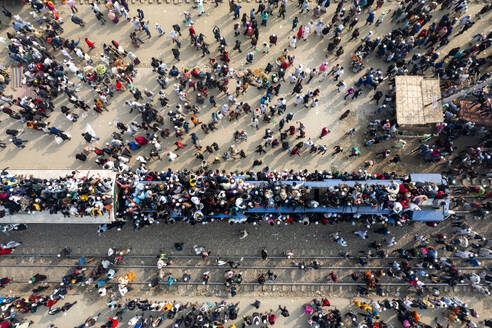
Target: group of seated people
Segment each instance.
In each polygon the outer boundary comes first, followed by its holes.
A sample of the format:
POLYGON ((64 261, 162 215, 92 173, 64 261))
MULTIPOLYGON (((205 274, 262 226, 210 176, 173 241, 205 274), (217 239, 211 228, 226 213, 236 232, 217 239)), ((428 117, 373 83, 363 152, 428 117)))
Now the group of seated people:
MULTIPOLYGON (((149 214, 154 219, 184 218, 200 221, 206 217, 235 217, 255 208, 314 208, 323 207, 338 208, 356 206, 369 206, 376 209, 391 209, 397 215, 403 212, 420 210, 420 206, 429 199, 438 201, 447 197, 446 186, 429 183, 412 182, 407 178, 394 181, 395 175, 376 175, 370 176, 363 172, 345 173, 294 171, 279 172, 266 170, 255 172, 229 173, 214 171, 169 171, 128 173, 119 175, 116 182, 119 186, 119 207, 116 212, 117 218, 148 219, 149 214), (316 189, 305 182, 328 180, 333 178, 339 179, 338 184, 330 184, 316 189), (371 178, 389 179, 390 183, 379 183, 371 184, 371 178)), ((36 178, 31 175, 11 175, 4 171, 1 177, 0 208, 2 215, 27 214, 44 211, 54 214, 60 213, 67 217, 97 216, 106 215, 111 212, 113 204, 112 194, 113 184, 111 178, 94 175, 86 176, 74 171, 63 177, 46 179, 36 178)))
POLYGON ((0 178, 1 182, 0 189, 0 215, 32 214, 36 212, 49 211, 49 214, 56 214, 60 213, 67 217, 73 216, 77 217, 90 216, 96 217, 109 214, 112 209, 113 204, 112 195, 112 180, 94 174, 82 175, 76 171, 61 177, 44 179, 35 177, 31 175, 12 175, 7 172, 3 171, 0 178))
POLYGON ((206 218, 231 218, 240 216, 256 208, 272 209, 285 208, 311 208, 326 207, 337 208, 353 206, 369 206, 376 209, 391 209, 394 214, 420 210, 420 206, 429 199, 434 200, 433 204, 447 197, 445 186, 431 183, 412 182, 408 178, 401 180, 393 180, 391 175, 378 175, 380 179, 387 177, 391 183, 371 184, 363 181, 347 183, 350 179, 369 177, 363 173, 358 173, 341 175, 328 172, 268 172, 229 173, 214 171, 169 171, 119 175, 118 180, 122 202, 116 216, 136 221, 152 221, 162 219, 174 221, 179 218, 185 221, 201 221, 206 218), (331 177, 342 178, 338 184, 332 184, 318 188, 312 188, 306 181, 319 181, 331 177))

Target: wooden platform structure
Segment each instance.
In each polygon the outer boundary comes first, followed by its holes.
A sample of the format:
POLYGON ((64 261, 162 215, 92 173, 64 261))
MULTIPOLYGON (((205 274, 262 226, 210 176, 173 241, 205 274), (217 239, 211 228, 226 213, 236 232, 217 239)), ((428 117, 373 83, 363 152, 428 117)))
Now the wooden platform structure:
POLYGON ((439 83, 439 79, 425 79, 421 76, 395 76, 396 94, 396 109, 397 123, 402 126, 419 126, 435 123, 443 122, 444 118, 442 109, 441 94, 439 83))

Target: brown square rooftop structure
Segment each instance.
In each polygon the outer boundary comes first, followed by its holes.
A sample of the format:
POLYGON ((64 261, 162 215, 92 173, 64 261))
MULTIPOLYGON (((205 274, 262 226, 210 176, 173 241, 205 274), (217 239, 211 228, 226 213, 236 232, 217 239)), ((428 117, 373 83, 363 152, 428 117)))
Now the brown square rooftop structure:
POLYGON ((441 92, 439 83, 439 79, 425 79, 421 76, 395 76, 396 94, 396 109, 397 123, 404 126, 415 125, 424 125, 443 122, 443 114, 441 98, 441 92))

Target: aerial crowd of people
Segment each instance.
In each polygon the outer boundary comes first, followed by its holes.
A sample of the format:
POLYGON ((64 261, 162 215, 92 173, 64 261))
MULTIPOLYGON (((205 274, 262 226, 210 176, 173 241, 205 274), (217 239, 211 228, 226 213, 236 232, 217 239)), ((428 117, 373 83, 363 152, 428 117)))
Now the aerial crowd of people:
MULTIPOLYGON (((119 176, 117 182, 121 191, 121 210, 116 216, 127 222, 133 222, 136 230, 143 226, 157 222, 172 223, 178 221, 197 223, 204 221, 223 220, 231 222, 253 222, 259 219, 246 211, 258 208, 294 208, 315 209, 319 207, 338 208, 365 206, 380 210, 389 209, 392 222, 403 222, 409 219, 410 212, 420 210, 419 205, 430 199, 434 207, 441 207, 440 200, 444 201, 449 196, 445 186, 432 183, 416 183, 409 180, 399 183, 394 180, 388 184, 368 184, 364 181, 356 181, 352 187, 340 180, 337 185, 328 187, 316 194, 312 188, 303 184, 307 181, 320 181, 335 176, 330 172, 315 172, 311 174, 307 171, 296 173, 292 172, 246 172, 247 176, 228 174, 213 171, 199 174, 187 170, 174 172, 170 169, 162 172, 144 172, 140 175, 119 176)), ((265 220, 272 224, 278 220, 285 223, 300 222, 304 219, 302 215, 285 215, 280 218, 265 216, 265 220)), ((308 222, 320 221, 329 222, 330 216, 322 215, 318 218, 308 218, 308 222)), ((345 178, 370 178, 367 173, 339 176, 345 178)), ((375 177, 385 178, 376 174, 375 177)))
POLYGON ((112 192, 113 188, 111 178, 97 176, 97 174, 84 176, 75 171, 65 176, 51 179, 34 177, 30 175, 14 175, 2 170, 0 193, 1 217, 8 215, 43 213, 52 215, 61 214, 65 217, 75 216, 73 217, 91 216, 96 217, 106 215, 112 211, 113 203, 112 192))
MULTIPOLYGON (((30 0, 33 23, 4 9, 4 14, 11 19, 14 32, 8 32, 5 42, 11 59, 24 67, 24 84, 34 90, 34 95, 15 99, 4 91, 1 99, 3 112, 26 127, 53 136, 58 143, 69 142, 73 136, 46 120, 55 109, 54 100, 63 96, 70 102, 59 107, 67 119, 75 123, 82 115, 80 111, 93 110, 100 114, 111 109, 111 99, 121 94, 133 96, 134 100, 125 100, 130 112, 137 111, 142 119, 129 122, 117 120, 111 141, 100 140, 91 128, 81 133, 88 146, 76 152, 76 159, 85 161, 95 155, 95 162, 103 168, 127 172, 137 167, 144 170, 150 162, 166 157, 170 161, 177 161, 181 149, 189 148, 188 138, 196 149, 195 156, 205 170, 215 163, 252 156, 240 147, 248 138, 247 128, 234 131, 234 142, 228 147, 215 142, 204 146, 199 135, 213 133, 222 119, 236 120, 241 116, 251 116, 250 125, 258 129, 265 122, 265 135, 254 151, 260 155, 277 146, 291 155, 324 154, 330 151, 322 141, 331 131, 326 126, 319 132, 319 140, 306 136, 307 127, 300 120, 294 121, 296 105, 302 104, 307 108, 316 107, 326 79, 331 77, 347 102, 366 94, 377 106, 377 119, 370 122, 365 147, 395 138, 398 131, 395 115, 395 97, 394 76, 409 74, 431 74, 440 78, 445 94, 451 95, 465 83, 485 82, 491 76, 485 69, 491 59, 482 55, 490 46, 492 31, 474 33, 471 44, 455 47, 444 57, 439 50, 488 14, 492 6, 488 3, 473 17, 468 12, 466 1, 403 1, 395 5, 390 19, 395 25, 391 32, 380 36, 371 29, 364 37, 358 29, 377 27, 388 13, 385 9, 376 20, 376 13, 385 3, 379 0, 375 9, 372 1, 337 1, 335 11, 328 23, 324 23, 331 0, 320 1, 313 9, 307 1, 299 1, 300 11, 292 22, 292 34, 288 46, 263 69, 256 68, 239 69, 229 56, 229 52, 240 51, 245 38, 259 51, 269 53, 279 40, 276 34, 261 37, 269 41, 259 42, 261 31, 278 11, 278 19, 285 19, 286 1, 262 3, 241 16, 242 6, 231 0, 228 7, 235 20, 242 18, 233 24, 234 42, 225 39, 223 31, 215 25, 211 31, 218 47, 214 54, 204 31, 195 31, 191 12, 185 10, 183 22, 187 29, 191 47, 209 58, 208 66, 180 66, 180 53, 183 43, 182 23, 169 27, 175 61, 153 57, 150 62, 161 90, 141 89, 134 83, 140 59, 120 42, 112 40, 100 45, 104 53, 99 56, 90 55, 96 46, 89 37, 82 43, 65 36, 62 22, 58 8, 50 1, 30 0), (353 86, 347 85, 343 64, 337 60, 344 53, 342 39, 360 42, 352 57, 353 72, 363 71, 368 56, 374 55, 384 60, 387 69, 368 67, 353 86), (297 39, 314 43, 328 39, 327 59, 311 69, 298 61, 288 48, 296 48, 297 39), (252 85, 263 93, 257 104, 240 100, 252 85), (80 98, 81 86, 86 86, 94 96, 92 100, 80 98), (179 100, 171 106, 167 89, 171 85, 179 100), (210 110, 210 120, 202 123, 197 115, 210 110), (177 147, 173 150, 162 145, 170 143, 177 147), (321 87, 309 84, 314 78, 321 87), (296 98, 292 106, 289 101, 290 96, 296 98), (310 20, 302 25, 300 17, 310 20), (142 148, 147 149, 148 153, 136 152, 142 148), (364 25, 361 18, 367 14, 364 25)), ((444 122, 433 128, 439 137, 418 150, 425 160, 440 162, 453 153, 455 139, 462 135, 476 135, 477 139, 468 153, 481 163, 489 164, 491 160, 487 128, 459 120, 460 103, 453 101, 444 104, 444 122)), ((144 47, 143 34, 152 39, 148 21, 141 7, 131 17, 128 2, 108 1, 102 9, 95 2, 90 5, 101 25, 106 23, 105 15, 115 24, 132 24, 131 47, 144 47)), ((480 105, 479 112, 487 118, 491 110, 488 89, 477 89, 467 95, 480 105)), ((25 128, 7 130, 11 143, 22 149, 28 141, 20 138, 25 128)), ((70 22, 85 27, 86 21, 78 16, 74 1, 66 1, 72 12, 70 22)), ((347 156, 360 156, 362 148, 355 145, 347 152, 347 156)), ((255 50, 247 52, 246 62, 254 65, 255 50)), ((345 151, 341 145, 334 145, 332 157, 345 151)), ((380 153, 383 160, 391 155, 391 146, 380 153)), ((263 160, 259 157, 252 160, 253 166, 263 166, 263 160)), ((165 33, 158 21, 155 25, 159 37, 165 33)), ((401 154, 395 154, 390 160, 394 163, 401 162, 401 154)), ((344 119, 353 112, 348 108, 339 118, 344 119)), ((353 128, 346 132, 347 137, 359 133, 353 128)), ((369 159, 365 165, 372 166, 375 159, 369 159)))
MULTIPOLYGON (((333 307, 327 298, 316 299, 302 308, 309 328, 340 327, 344 324, 361 323, 362 327, 391 327, 380 317, 383 311, 393 311, 403 327, 430 327, 420 321, 419 310, 442 309, 449 322, 463 322, 469 328, 492 325, 488 317, 479 323, 479 312, 456 297, 447 298, 432 284, 469 285, 480 295, 490 295, 491 276, 487 269, 476 273, 461 272, 455 262, 481 269, 481 260, 492 258, 491 241, 464 222, 453 220, 454 231, 426 237, 418 236, 413 247, 394 249, 396 242, 389 229, 410 222, 411 214, 424 206, 443 208, 450 194, 446 184, 418 183, 396 173, 368 173, 376 161, 398 163, 418 153, 417 161, 442 164, 450 177, 465 174, 473 177, 492 163, 490 131, 482 124, 461 119, 459 98, 443 101, 443 122, 434 126, 416 149, 403 153, 407 141, 400 139, 396 115, 395 75, 421 75, 439 77, 444 99, 453 96, 469 84, 481 86, 459 96, 479 105, 477 111, 485 122, 492 114, 489 87, 491 56, 486 56, 492 41, 492 31, 482 26, 490 16, 491 2, 481 6, 477 13, 471 14, 466 0, 406 0, 393 3, 391 8, 382 0, 338 0, 298 1, 297 7, 284 0, 263 1, 246 13, 239 1, 229 0, 230 30, 215 26, 201 31, 193 24, 207 11, 202 0, 196 2, 197 15, 185 10, 182 21, 164 26, 155 21, 155 33, 142 8, 131 8, 126 0, 108 0, 89 4, 96 20, 81 16, 74 0, 58 3, 48 0, 26 0, 21 17, 3 8, 10 27, 0 42, 8 51, 9 63, 23 68, 21 86, 32 90, 32 94, 14 98, 7 87, 13 78, 2 65, 0 72, 0 105, 5 121, 12 124, 5 132, 10 143, 23 152, 32 140, 21 138, 28 128, 36 134, 51 136, 57 145, 72 142, 72 132, 59 128, 52 118, 59 111, 72 123, 84 120, 89 110, 101 115, 114 109, 113 100, 123 98, 127 110, 138 117, 130 122, 116 119, 110 140, 102 140, 90 126, 80 133, 85 143, 73 152, 78 165, 90 160, 100 168, 117 172, 114 187, 110 178, 75 171, 63 177, 47 178, 10 174, 7 168, 0 173, 0 217, 19 214, 46 213, 74 217, 115 215, 116 221, 98 226, 99 233, 131 223, 136 231, 150 224, 182 222, 193 224, 217 221, 280 224, 334 224, 342 221, 361 222, 366 229, 333 233, 329 238, 341 249, 347 249, 347 232, 366 240, 369 232, 378 234, 364 255, 355 256, 346 251, 346 258, 362 268, 340 278, 332 271, 324 280, 334 283, 341 280, 361 283, 358 295, 390 298, 382 282, 388 280, 406 282, 416 290, 417 298, 404 297, 371 302, 355 300, 348 311, 333 307), (301 111, 316 110, 331 87, 345 107, 336 123, 358 114, 347 105, 363 98, 374 104, 375 115, 363 132, 351 126, 332 146, 325 143, 332 132, 328 126, 314 132, 299 119, 301 111), (364 168, 346 174, 324 170, 275 170, 263 157, 278 150, 293 157, 330 156, 335 159, 345 154, 347 162, 364 152, 369 154, 364 168), (143 88, 135 82, 141 62, 136 51, 164 34, 168 29, 172 56, 155 55, 149 60, 156 88, 143 88), (109 38, 102 44, 91 41, 92 35, 76 41, 64 29, 72 23, 83 32, 91 19, 110 30, 131 25, 128 41, 109 38), (354 216, 348 213, 280 214, 254 214, 254 209, 294 209, 347 208, 356 206, 380 210, 380 214, 354 216), (309 66, 294 55, 299 44, 323 45, 326 58, 309 66), (153 170, 148 167, 157 161, 180 162, 186 149, 192 149, 196 168, 153 170), (216 169, 215 164, 250 159, 252 170, 229 172, 216 169), (364 269, 369 258, 385 258, 392 254, 398 258, 381 270, 364 269), (183 64, 182 51, 186 47, 206 58, 206 65, 183 64), (232 132, 230 141, 217 128, 224 120, 246 122, 232 132), (289 17, 290 34, 283 40, 274 32, 278 22, 284 22, 289 17), (263 129, 261 141, 248 153, 248 133, 263 129), (336 178, 338 183, 314 192, 305 182, 327 182, 336 178), (260 58, 275 54, 263 68, 254 67, 260 58), (258 99, 246 101, 246 96, 254 88, 260 91, 258 99), (382 34, 379 25, 392 21, 390 32, 382 34), (460 35, 473 30, 469 43, 461 42, 460 35), (382 152, 373 152, 374 144, 389 144, 382 152), (230 55, 244 52, 244 60, 233 60, 230 55), (352 41, 356 44, 351 54, 345 53, 352 41), (361 135, 361 145, 354 144, 354 135, 361 135), (211 144, 203 144, 209 136, 217 136, 211 144), (343 142, 348 139, 353 144, 345 151, 343 142), (454 45, 447 53, 440 54, 448 44, 454 45), (356 83, 349 83, 349 75, 356 75, 356 83), (344 57, 350 57, 350 68, 344 64, 344 57)), ((287 307, 259 310, 261 302, 252 303, 255 310, 239 319, 239 304, 226 301, 197 304, 137 299, 123 300, 136 278, 130 273, 121 274, 118 266, 130 250, 110 251, 89 272, 83 257, 48 295, 47 275, 35 274, 29 282, 35 286, 28 298, 12 296, 1 298, 0 328, 32 325, 15 314, 35 312, 39 306, 47 306, 50 316, 69 311, 77 302, 59 304, 73 287, 90 287, 107 300, 108 316, 92 315, 78 327, 114 327, 130 312, 129 326, 158 326, 167 319, 176 327, 274 326, 278 316, 290 317, 287 307)), ((149 283, 150 288, 190 283, 190 275, 177 276, 166 272, 173 258, 163 253, 157 257, 157 275, 149 283)), ((220 280, 232 298, 240 291, 243 278, 239 262, 217 257, 215 266, 230 265, 220 280)), ((261 285, 279 280, 278 272, 267 270, 253 281, 261 285)), ((301 271, 318 270, 323 263, 315 259, 312 263, 293 262, 301 271)), ((492 197, 484 186, 471 187, 469 193, 485 199, 492 197)), ((465 204, 478 209, 482 217, 492 209, 492 202, 465 204)), ((9 255, 21 244, 14 242, 0 246, 0 255, 9 255)), ((207 248, 195 245, 194 252, 208 261, 207 248)), ((201 273, 201 284, 217 278, 208 271, 201 273)), ((0 288, 8 285, 12 278, 0 278, 0 288)), ((68 248, 59 253, 60 258, 72 257, 68 248)), ((239 238, 248 238, 247 227, 239 238)), ((261 256, 266 260, 268 252, 264 249, 261 256)), ((7 142, 0 142, 0 148, 8 147, 7 142)), ((444 326, 436 319, 435 328, 444 326)))
MULTIPOLYGON (((365 324, 369 327, 389 327, 382 316, 386 310, 396 311, 398 321, 405 327, 432 327, 423 323, 420 317, 422 311, 430 309, 443 310, 435 319, 435 327, 443 327, 439 322, 463 322, 470 328, 483 324, 490 327, 491 321, 479 321, 480 315, 473 305, 467 305, 457 297, 442 296, 441 284, 452 286, 469 284, 479 294, 490 295, 487 285, 492 283, 491 273, 481 266, 481 261, 492 258, 492 243, 463 222, 455 221, 454 230, 448 235, 440 232, 427 236, 416 236, 414 246, 394 249, 395 242, 387 228, 376 229, 376 233, 384 234, 386 242, 381 244, 378 238, 369 244, 370 251, 356 256, 346 253, 346 259, 360 265, 360 269, 345 272, 342 277, 331 271, 324 280, 331 284, 353 281, 360 282, 358 295, 365 298, 374 296, 381 300, 368 302, 354 299, 354 307, 342 310, 331 304, 328 298, 323 297, 303 306, 309 327, 340 327, 344 324, 365 324), (392 299, 385 283, 393 281, 403 281, 416 290, 417 298, 404 297, 392 299), (394 260, 381 269, 365 268, 371 259, 388 257, 393 256, 394 260), (467 263, 477 268, 477 272, 461 271, 461 263, 467 263)), ((172 321, 174 327, 202 327, 226 325, 230 327, 274 326, 278 315, 286 318, 291 315, 289 309, 281 305, 276 309, 259 311, 263 303, 258 300, 251 304, 256 310, 239 318, 239 306, 230 299, 217 303, 205 302, 200 305, 192 302, 151 300, 139 298, 129 298, 129 294, 139 283, 135 274, 122 265, 131 249, 109 249, 106 255, 96 260, 73 254, 71 249, 65 247, 56 256, 61 260, 75 261, 58 284, 52 287, 46 274, 36 273, 28 281, 32 289, 28 297, 11 296, 2 298, 2 321, 11 324, 29 323, 28 314, 37 312, 42 307, 46 307, 49 315, 55 316, 69 311, 78 301, 62 303, 72 290, 81 288, 106 300, 107 314, 102 317, 100 313, 90 316, 77 327, 90 327, 102 323, 101 327, 116 327, 126 316, 130 327, 138 324, 157 327, 163 322, 172 321)), ((147 281, 150 289, 174 289, 178 285, 197 284, 222 283, 232 299, 240 291, 244 278, 241 271, 241 263, 225 257, 216 257, 214 266, 225 273, 218 278, 209 271, 201 273, 201 281, 195 281, 187 271, 173 269, 174 256, 163 251, 156 258, 156 276, 147 281)), ((283 278, 269 270, 258 276, 254 283, 259 285, 270 284, 283 278)), ((311 263, 297 262, 293 264, 303 271, 320 270, 323 265, 322 261, 315 260, 311 263)), ((211 252, 203 246, 193 245, 193 253, 205 263, 209 261, 211 252)), ((11 240, 8 244, 1 244, 1 256, 8 256, 22 244, 11 240)), ((296 255, 287 249, 283 254, 286 260, 296 259, 296 255)), ((269 257, 268 249, 261 249, 261 261, 267 261, 269 257)), ((12 277, 2 277, 0 284, 3 288, 12 281, 12 277)), ((179 252, 185 249, 184 243, 178 242, 173 247, 179 252)), ((367 239, 367 231, 353 231, 363 239, 367 239)))

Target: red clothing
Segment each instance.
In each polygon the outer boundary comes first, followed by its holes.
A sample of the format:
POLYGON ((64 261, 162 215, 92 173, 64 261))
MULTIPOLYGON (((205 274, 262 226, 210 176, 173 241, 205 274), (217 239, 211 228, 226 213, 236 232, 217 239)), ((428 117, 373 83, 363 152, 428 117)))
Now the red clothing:
POLYGON ((85 38, 85 41, 89 48, 91 48, 91 49, 95 48, 95 44, 89 40, 87 39, 89 38, 85 38))
POLYGON ((52 306, 58 302, 58 300, 48 300, 46 304, 47 307, 51 307, 52 306))
POLYGON ((222 55, 222 60, 228 63, 229 61, 230 63, 230 59, 228 55, 227 51, 224 51, 222 55))
POLYGON ((118 323, 118 321, 108 317, 108 321, 109 319, 112 323, 112 324, 111 328, 113 328, 117 327, 118 323))
POLYGON ((39 297, 33 295, 29 297, 29 302, 34 303, 34 302, 38 302, 39 301, 39 297))
POLYGON ((400 184, 399 187, 399 192, 400 194, 404 194, 408 192, 408 189, 403 185, 405 184, 400 184))
POLYGON ((7 255, 12 253, 13 251, 13 249, 5 249, 1 247, 0 248, 0 255, 7 255))
POLYGON ((144 136, 137 136, 135 139, 136 142, 140 145, 145 145, 149 142, 148 141, 144 136))

